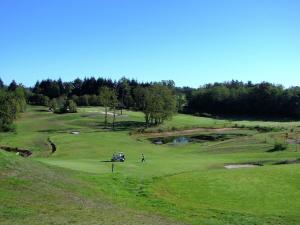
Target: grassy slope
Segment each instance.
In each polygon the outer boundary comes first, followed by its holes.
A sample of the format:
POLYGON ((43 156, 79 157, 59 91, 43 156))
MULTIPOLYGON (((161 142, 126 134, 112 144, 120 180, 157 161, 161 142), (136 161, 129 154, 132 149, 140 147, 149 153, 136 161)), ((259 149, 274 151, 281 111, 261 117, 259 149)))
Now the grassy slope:
MULTIPOLYGON (((55 115, 41 111, 41 108, 31 108, 18 122, 18 134, 2 134, 0 143, 13 146, 26 147, 34 150, 35 158, 20 161, 18 165, 25 165, 29 170, 38 168, 41 178, 37 179, 46 190, 56 190, 47 194, 42 190, 34 193, 37 184, 31 175, 32 183, 19 184, 27 190, 25 195, 31 214, 18 208, 19 214, 14 212, 19 196, 12 188, 19 186, 18 181, 2 188, 0 194, 9 196, 15 200, 9 201, 11 210, 0 209, 0 212, 5 214, 5 221, 20 221, 27 217, 28 224, 31 219, 37 220, 38 216, 31 204, 31 195, 46 205, 45 218, 51 217, 63 207, 68 208, 66 218, 78 218, 73 222, 87 221, 106 220, 106 224, 119 224, 121 217, 111 220, 112 212, 108 210, 96 216, 94 211, 83 204, 80 211, 72 210, 79 202, 63 203, 65 198, 50 198, 56 192, 70 192, 70 185, 72 194, 83 201, 94 201, 96 197, 100 209, 104 192, 111 201, 121 203, 118 207, 111 203, 113 207, 127 209, 132 215, 138 214, 132 209, 140 208, 151 212, 158 211, 164 215, 195 224, 296 224, 300 219, 297 213, 300 209, 300 187, 298 165, 268 166, 253 169, 227 170, 223 169, 224 163, 270 160, 291 159, 300 157, 293 144, 286 152, 267 153, 274 143, 274 139, 282 139, 280 133, 260 134, 249 132, 249 136, 221 142, 198 143, 181 146, 157 146, 150 143, 147 139, 128 136, 129 129, 143 122, 142 113, 126 111, 127 117, 118 118, 120 131, 112 132, 101 129, 103 122, 103 115, 99 114, 100 108, 82 108, 79 114, 65 115, 55 115), (110 174, 111 164, 102 162, 110 158, 113 152, 124 151, 128 159, 124 164, 115 164, 116 173, 110 174), (46 157, 49 151, 46 141, 49 136, 58 146, 57 152, 50 157, 46 157), (143 165, 139 161, 141 152, 145 153, 147 162, 143 165), (80 135, 69 134, 73 130, 81 131, 80 135), (50 168, 39 162, 55 166, 50 168), (60 186, 60 190, 55 187, 56 181, 60 186), (53 173, 49 178, 48 173, 53 173)), ((172 121, 168 121, 163 127, 222 127, 237 123, 253 126, 258 125, 294 127, 299 123, 282 123, 216 120, 185 115, 177 115, 172 121)), ((143 216, 146 224, 154 224, 162 219, 158 217, 143 216)), ((4 174, 5 179, 15 179, 15 176, 4 174)), ((20 170, 12 166, 10 170, 12 174, 20 170)), ((59 212, 56 218, 65 219, 59 212)), ((132 216, 132 224, 139 223, 132 216)), ((46 218, 45 222, 51 224, 46 218)), ((7 159, 2 157, 2 161, 7 159)))
MULTIPOLYGON (((112 224, 116 225, 121 224, 133 225, 148 224, 159 224, 164 225, 178 223, 156 215, 129 209, 123 205, 114 203, 103 195, 99 187, 83 180, 79 178, 78 173, 53 167, 49 167, 35 161, 18 157, 0 152, 0 195, 1 199, 0 212, 0 224, 5 224, 9 225, 18 224, 29 224, 33 225, 38 224, 104 224, 102 225, 112 224)), ((84 174, 80 174, 80 176, 87 176, 84 174)))

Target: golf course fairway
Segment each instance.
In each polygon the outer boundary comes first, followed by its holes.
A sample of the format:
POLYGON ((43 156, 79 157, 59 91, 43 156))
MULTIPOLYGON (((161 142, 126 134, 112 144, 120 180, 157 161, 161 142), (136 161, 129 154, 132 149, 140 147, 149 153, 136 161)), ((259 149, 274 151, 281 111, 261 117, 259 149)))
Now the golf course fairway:
POLYGON ((24 158, 12 152, 0 151, 0 224, 93 224, 114 225, 125 224, 132 225, 151 224, 155 225, 182 224, 213 225, 234 224, 238 225, 269 224, 275 225, 300 224, 300 164, 296 163, 300 156, 299 144, 291 142, 298 136, 300 122, 271 122, 216 119, 179 114, 159 127, 151 127, 142 132, 137 129, 144 125, 143 113, 128 111, 116 118, 116 129, 104 128, 103 108, 98 107, 79 108, 79 113, 69 114, 53 114, 44 107, 28 106, 27 112, 21 115, 17 122, 16 132, 0 134, 0 145, 31 150, 32 156, 24 158), (177 138, 181 134, 190 138, 188 143, 176 144, 172 142, 155 144, 150 138, 172 137, 172 131, 177 138), (115 162, 112 169, 111 155, 121 152, 126 156, 125 162, 115 162), (274 144, 291 141, 286 150, 273 152, 274 144), (246 168, 225 169, 224 165, 249 164, 257 166, 246 168), (49 140, 55 144, 57 150, 52 153, 49 140), (141 162, 142 153, 145 157, 145 162, 141 162))

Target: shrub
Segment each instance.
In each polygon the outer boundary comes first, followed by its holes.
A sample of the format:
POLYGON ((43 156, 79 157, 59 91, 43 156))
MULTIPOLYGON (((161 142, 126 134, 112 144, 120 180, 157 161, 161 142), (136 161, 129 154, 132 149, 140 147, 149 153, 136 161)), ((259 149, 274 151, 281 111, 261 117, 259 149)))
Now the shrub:
POLYGON ((259 132, 263 132, 261 133, 268 132, 273 132, 281 130, 279 129, 281 128, 271 127, 262 126, 256 125, 258 126, 255 126, 252 128, 249 129, 254 129, 258 131, 259 132))
POLYGON ((65 103, 65 108, 67 108, 69 113, 76 113, 77 111, 77 107, 76 103, 72 100, 67 100, 66 105, 65 103))
POLYGON ((163 128, 159 128, 158 131, 160 133, 164 132, 164 129, 163 128))
POLYGON ((174 131, 179 130, 177 128, 173 126, 172 128, 171 126, 171 130, 174 131))
POLYGON ((67 100, 61 108, 60 111, 62 113, 76 113, 77 111, 77 107, 76 103, 72 100, 67 100))
POLYGON ((0 132, 14 132, 16 131, 16 127, 15 124, 11 123, 6 123, 1 120, 0 121, 0 132))
POLYGON ((48 107, 53 111, 56 111, 59 107, 57 100, 55 98, 49 101, 51 102, 48 103, 48 107))
POLYGON ((287 149, 287 144, 279 143, 275 143, 274 146, 275 147, 271 150, 274 151, 283 151, 287 149))
POLYGON ((60 114, 67 113, 76 113, 77 111, 77 107, 76 103, 72 100, 67 100, 62 103, 63 104, 57 104, 60 106, 58 107, 54 110, 54 113, 60 114))

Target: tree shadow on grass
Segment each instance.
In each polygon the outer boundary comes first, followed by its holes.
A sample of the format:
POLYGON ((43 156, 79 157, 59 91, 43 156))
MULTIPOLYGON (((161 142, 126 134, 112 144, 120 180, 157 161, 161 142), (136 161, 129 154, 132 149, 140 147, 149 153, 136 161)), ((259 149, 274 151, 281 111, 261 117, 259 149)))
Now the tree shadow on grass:
POLYGON ((68 128, 64 128, 66 129, 50 129, 38 130, 38 132, 43 133, 69 133, 75 129, 68 128))
POLYGON ((46 109, 35 109, 32 111, 39 112, 49 112, 49 110, 45 108, 46 109))
POLYGON ((291 118, 283 116, 282 117, 274 116, 269 116, 251 115, 220 115, 215 117, 217 117, 217 119, 226 120, 228 120, 232 122, 245 121, 251 121, 272 122, 298 122, 299 120, 295 118, 291 118))
MULTIPOLYGON (((91 128, 87 131, 84 132, 94 132, 113 131, 131 131, 135 129, 145 127, 146 123, 145 122, 129 121, 119 121, 115 122, 115 127, 113 130, 111 121, 110 123, 109 121, 106 128, 105 127, 105 123, 103 122, 98 122, 87 125, 88 124, 82 125, 82 128, 91 128)), ((71 128, 60 128, 56 129, 48 129, 38 130, 38 132, 43 133, 70 133, 77 129, 71 128)), ((80 131, 79 127, 77 130, 79 129, 80 131)))
MULTIPOLYGON (((146 123, 145 122, 131 121, 119 121, 115 122, 115 126, 114 130, 112 127, 112 123, 108 123, 107 125, 107 129, 117 131, 130 131, 137 128, 145 127, 146 123)), ((97 126, 103 128, 103 129, 105 128, 105 124, 104 122, 101 122, 97 123, 97 126)))

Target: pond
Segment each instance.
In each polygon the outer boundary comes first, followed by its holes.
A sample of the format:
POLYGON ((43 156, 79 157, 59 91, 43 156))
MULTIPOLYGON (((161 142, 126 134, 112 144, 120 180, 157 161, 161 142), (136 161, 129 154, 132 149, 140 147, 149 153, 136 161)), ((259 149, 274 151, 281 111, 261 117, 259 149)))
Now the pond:
POLYGON ((186 137, 178 137, 176 138, 172 141, 173 146, 174 145, 180 145, 189 143, 189 142, 192 140, 186 137))
POLYGON ((202 134, 187 136, 169 136, 163 137, 149 138, 149 139, 153 144, 160 145, 166 144, 177 145, 182 145, 187 144, 192 142, 196 142, 200 143, 210 141, 222 141, 234 138, 236 137, 245 136, 245 134, 237 134, 229 133, 231 134, 219 133, 217 133, 212 134, 202 134))
POLYGON ((191 140, 191 139, 187 137, 182 136, 178 137, 171 136, 173 137, 164 137, 152 138, 148 139, 153 143, 157 145, 168 144, 178 145, 182 144, 186 144, 192 141, 191 140))

